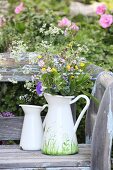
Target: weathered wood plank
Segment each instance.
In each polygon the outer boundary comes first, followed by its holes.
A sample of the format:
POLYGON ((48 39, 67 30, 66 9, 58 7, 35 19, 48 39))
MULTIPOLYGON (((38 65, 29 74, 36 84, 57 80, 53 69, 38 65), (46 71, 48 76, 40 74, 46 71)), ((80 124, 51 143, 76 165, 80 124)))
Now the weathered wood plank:
MULTIPOLYGON (((18 63, 19 62, 15 62, 15 60, 11 58, 10 57, 10 53, 1 53, 0 56, 0 74, 3 76, 1 80, 0 81, 2 82, 6 81, 6 82, 10 80, 8 79, 13 79, 17 81, 24 81, 28 80, 31 81, 31 76, 33 72, 35 74, 38 73, 38 69, 37 65, 35 65, 29 64, 28 59, 25 55, 25 57, 22 61, 18 63), (26 65, 31 68, 31 73, 27 75, 26 76, 23 72, 23 66, 26 65)), ((100 66, 91 65, 89 66, 88 66, 87 70, 90 72, 93 77, 93 79, 95 79, 99 73, 103 71, 103 68, 99 67, 100 66)), ((34 53, 33 54, 34 56, 34 53)))
MULTIPOLYGON (((17 153, 22 152, 23 154, 23 150, 20 149, 19 145, 15 145, 17 144, 13 145, 0 145, 0 153, 7 153, 11 152, 9 153, 13 152, 14 153, 18 151, 19 152, 17 153)), ((86 154, 90 153, 91 149, 91 145, 87 144, 79 144, 80 149, 79 154, 86 154)), ((33 151, 33 153, 37 153, 37 151, 33 151)), ((28 152, 29 151, 24 151, 24 152, 28 152)))
MULTIPOLYGON (((63 170, 67 167, 69 170, 69 167, 73 168, 74 167, 79 167, 79 169, 75 168, 78 170, 82 170, 81 167, 90 167, 90 160, 91 154, 90 156, 91 151, 90 149, 90 145, 83 145, 79 145, 79 153, 74 155, 60 156, 55 156, 45 155, 43 154, 39 151, 26 151, 20 150, 18 145, 12 146, 14 145, 9 145, 11 146, 0 146, 0 168, 6 168, 4 169, 11 168, 49 168, 64 167, 63 170), (84 148, 88 148, 87 149, 87 154, 86 151, 84 153, 84 148)), ((86 170, 85 168, 84 170, 86 170)))
MULTIPOLYGON (((30 64, 28 60, 29 60, 28 57, 25 56, 20 62, 16 62, 13 58, 10 58, 10 53, 0 53, 0 73, 2 77, 1 81, 0 79, 1 82, 10 81, 10 79, 13 79, 18 82, 19 81, 27 81, 25 80, 31 81, 31 75, 32 75, 38 72, 38 68, 37 65, 33 64, 30 64), (25 76, 24 71, 23 65, 24 66, 25 66, 29 67, 31 71, 29 72, 31 73, 26 74, 25 76)), ((31 54, 34 55, 34 54, 35 53, 31 54)))
POLYGON ((107 72, 106 72, 99 77, 101 85, 106 88, 113 82, 113 76, 111 75, 107 72))
POLYGON ((87 67, 87 71, 92 75, 92 79, 94 79, 95 80, 100 73, 104 71, 104 69, 103 68, 93 64, 92 64, 87 67))
POLYGON ((19 140, 20 138, 21 132, 23 121, 23 117, 19 117, 5 118, 1 118, 0 116, 0 140, 19 140))
POLYGON ((16 168, 10 169, 4 169, 7 170, 90 170, 90 167, 57 167, 59 168, 56 167, 52 168, 54 167, 50 168, 18 168, 14 169, 16 168))
POLYGON ((91 166, 91 170, 111 170, 111 163, 110 159, 111 155, 112 139, 113 137, 113 82, 112 82, 105 91, 105 92, 101 101, 97 116, 97 117, 94 128, 92 139, 92 152, 91 152, 92 157, 91 166))
POLYGON ((94 89, 95 91, 93 95, 94 95, 94 97, 98 99, 98 105, 96 102, 95 103, 93 99, 91 99, 90 104, 86 117, 86 143, 90 143, 91 142, 93 129, 97 115, 99 107, 99 103, 100 103, 103 97, 104 93, 106 89, 113 81, 113 76, 110 75, 109 72, 103 72, 97 79, 95 89, 94 89))

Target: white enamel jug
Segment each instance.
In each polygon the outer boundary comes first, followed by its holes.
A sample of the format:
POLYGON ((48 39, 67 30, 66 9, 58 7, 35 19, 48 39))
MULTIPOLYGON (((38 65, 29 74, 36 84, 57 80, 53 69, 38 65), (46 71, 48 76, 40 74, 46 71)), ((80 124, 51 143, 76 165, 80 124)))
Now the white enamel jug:
POLYGON ((24 150, 40 150, 41 148, 43 133, 43 129, 42 122, 40 114, 41 112, 47 105, 45 105, 41 107, 42 106, 30 105, 18 105, 21 106, 25 114, 24 119, 22 131, 21 136, 20 143, 20 147, 24 150))
POLYGON ((43 124, 44 128, 44 132, 42 149, 42 153, 46 154, 55 155, 62 155, 73 154, 78 152, 78 145, 76 135, 76 131, 80 122, 90 103, 90 101, 88 97, 84 95, 80 95, 75 98, 73 97, 75 96, 65 96, 53 95, 45 93, 44 95, 48 103, 48 112, 43 124), (86 104, 79 116, 75 124, 74 126, 74 124, 72 115, 71 110, 70 104, 72 104, 76 102, 76 101, 81 98, 83 98, 86 100, 86 104))

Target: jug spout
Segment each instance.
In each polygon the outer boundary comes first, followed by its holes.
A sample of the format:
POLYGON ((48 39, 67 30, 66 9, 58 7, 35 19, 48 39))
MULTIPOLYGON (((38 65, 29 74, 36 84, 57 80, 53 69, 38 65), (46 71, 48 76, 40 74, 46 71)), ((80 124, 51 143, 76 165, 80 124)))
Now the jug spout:
POLYGON ((47 107, 49 105, 46 104, 42 106, 32 105, 19 104, 21 105, 18 106, 22 107, 23 111, 24 109, 25 114, 27 110, 31 111, 29 110, 35 110, 40 112, 44 110, 46 106, 47 107))
POLYGON ((29 113, 31 110, 32 114, 35 110, 37 114, 37 111, 40 111, 41 112, 43 108, 42 106, 32 105, 21 104, 18 106, 22 107, 22 108, 26 114, 26 111, 27 113, 29 109, 29 113))

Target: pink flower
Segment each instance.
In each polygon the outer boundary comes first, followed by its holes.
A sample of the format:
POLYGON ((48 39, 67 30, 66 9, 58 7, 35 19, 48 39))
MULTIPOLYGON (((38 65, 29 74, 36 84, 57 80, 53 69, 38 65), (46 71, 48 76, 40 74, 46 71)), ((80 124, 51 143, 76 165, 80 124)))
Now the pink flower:
POLYGON ((65 59, 61 58, 60 57, 60 62, 63 63, 65 63, 65 59))
POLYGON ((101 17, 99 21, 99 25, 100 24, 102 28, 107 28, 111 26, 113 22, 113 16, 108 14, 103 14, 105 15, 101 15, 101 17))
POLYGON ((69 18, 64 17, 63 19, 58 22, 58 26, 61 27, 69 27, 71 25, 71 21, 69 20, 67 19, 69 18))
POLYGON ((24 5, 22 1, 15 9, 15 13, 18 14, 22 11, 24 10, 24 5))
POLYGON ((45 63, 44 62, 43 60, 39 60, 38 63, 39 67, 43 67, 45 63))
POLYGON ((71 31, 72 30, 78 31, 79 29, 79 27, 74 23, 72 23, 70 27, 71 31))
POLYGON ((47 69, 47 72, 51 72, 51 68, 49 66, 47 69))
POLYGON ((105 13, 107 8, 104 4, 100 5, 99 5, 96 10, 96 14, 101 15, 105 13))
POLYGON ((0 27, 3 27, 6 21, 4 17, 2 15, 0 18, 0 27))

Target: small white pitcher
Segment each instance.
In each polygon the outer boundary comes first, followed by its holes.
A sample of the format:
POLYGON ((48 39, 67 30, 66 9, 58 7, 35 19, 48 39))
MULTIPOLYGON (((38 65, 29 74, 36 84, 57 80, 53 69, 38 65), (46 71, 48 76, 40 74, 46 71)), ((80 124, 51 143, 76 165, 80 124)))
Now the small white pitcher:
POLYGON ((43 129, 42 122, 40 114, 41 112, 47 105, 45 105, 41 107, 42 106, 30 105, 18 105, 21 106, 25 114, 23 125, 21 136, 20 143, 20 147, 24 150, 40 150, 41 148, 43 133, 43 129))

